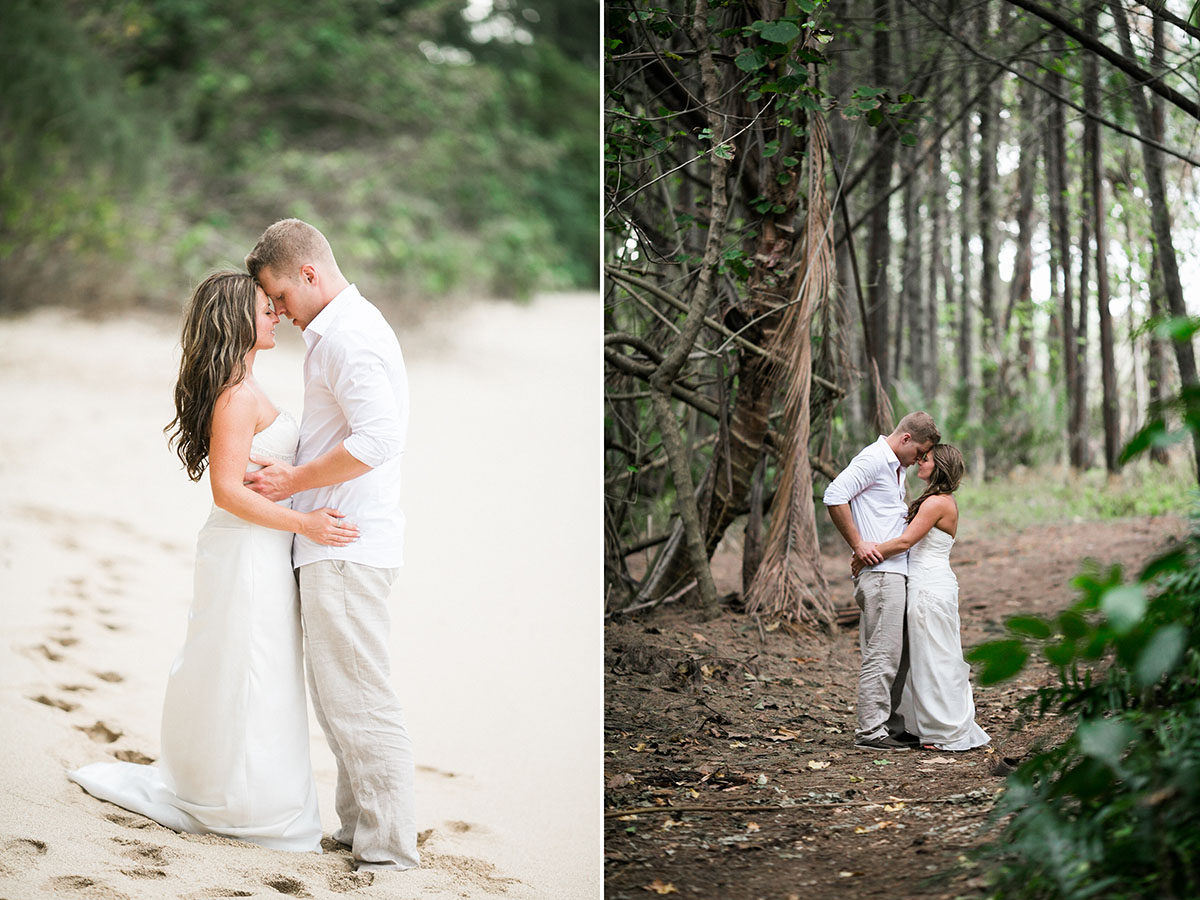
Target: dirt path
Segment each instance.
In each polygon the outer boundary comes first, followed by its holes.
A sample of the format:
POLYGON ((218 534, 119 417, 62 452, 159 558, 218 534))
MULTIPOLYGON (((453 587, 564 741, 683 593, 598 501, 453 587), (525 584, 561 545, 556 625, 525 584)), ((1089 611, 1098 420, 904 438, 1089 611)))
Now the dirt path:
MULTIPOLYGON (((980 829, 1004 780, 992 771, 1003 757, 1021 759, 1036 742, 1061 740, 1069 723, 1053 718, 1025 725, 1015 701, 1055 677, 1047 665, 1030 669, 1012 682, 975 690, 978 721, 993 738, 992 748, 959 754, 922 752, 876 753, 852 748, 858 653, 856 629, 828 639, 762 631, 752 619, 731 610, 707 623, 692 609, 667 608, 639 619, 611 623, 606 627, 605 813, 653 807, 655 811, 608 815, 605 824, 606 897, 613 900, 671 893, 714 900, 872 898, 936 900, 984 895, 982 873, 964 854, 981 841, 980 829)), ((999 635, 1004 618, 1022 611, 1051 612, 1072 602, 1069 580, 1085 557, 1135 568, 1185 529, 1177 516, 1029 528, 1011 536, 963 539, 951 556, 959 581, 965 647, 999 635)), ((728 578, 737 560, 718 557, 713 567, 728 578)), ((850 600, 848 579, 835 587, 839 600, 850 600)), ((826 558, 826 573, 839 572, 844 560, 826 558)))

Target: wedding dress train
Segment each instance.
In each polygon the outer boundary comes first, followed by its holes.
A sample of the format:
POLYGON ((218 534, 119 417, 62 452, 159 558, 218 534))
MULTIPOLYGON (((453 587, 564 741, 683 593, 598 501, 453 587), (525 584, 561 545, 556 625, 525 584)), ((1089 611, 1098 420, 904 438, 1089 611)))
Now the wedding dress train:
MULTIPOLYGON (((162 714, 161 759, 153 766, 116 762, 91 764, 69 773, 69 777, 95 796, 151 818, 177 831, 225 835, 276 849, 320 852, 321 829, 310 759, 298 590, 291 563, 292 533, 254 525, 214 506, 198 537, 192 602, 184 647, 171 668, 162 714)), ((300 429, 290 414, 282 413, 252 441, 252 453, 293 463, 300 429)))
POLYGON ((949 555, 955 539, 935 526, 909 551, 907 605, 906 615, 910 669, 901 700, 900 711, 910 731, 919 736, 923 744, 932 744, 941 750, 965 750, 989 744, 990 738, 976 722, 969 666, 963 659, 961 644, 957 580, 949 564, 949 555))

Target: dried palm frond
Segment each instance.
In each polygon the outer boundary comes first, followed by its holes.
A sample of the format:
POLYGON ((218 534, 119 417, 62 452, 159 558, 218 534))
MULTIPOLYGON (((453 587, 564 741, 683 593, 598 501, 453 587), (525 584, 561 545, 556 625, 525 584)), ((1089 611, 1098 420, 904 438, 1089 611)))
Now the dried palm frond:
POLYGON ((836 617, 821 568, 812 489, 812 472, 809 456, 810 419, 809 404, 812 370, 811 326, 813 315, 830 291, 835 275, 830 204, 825 183, 827 140, 824 120, 818 114, 809 118, 807 155, 808 171, 807 206, 796 295, 773 338, 770 350, 787 364, 784 374, 786 389, 784 421, 788 423, 780 453, 780 474, 764 558, 747 592, 747 613, 758 613, 774 621, 836 629, 836 617))

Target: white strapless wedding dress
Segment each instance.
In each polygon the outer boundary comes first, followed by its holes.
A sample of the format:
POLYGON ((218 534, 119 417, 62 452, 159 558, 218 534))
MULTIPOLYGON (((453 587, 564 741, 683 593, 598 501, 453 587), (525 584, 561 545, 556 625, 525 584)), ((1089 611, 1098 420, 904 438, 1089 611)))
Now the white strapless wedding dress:
MULTIPOLYGON (((68 775, 94 796, 151 818, 177 831, 220 834, 277 849, 320 852, 321 828, 310 761, 298 590, 291 563, 292 533, 254 525, 214 506, 198 537, 192 600, 185 644, 172 667, 166 689, 161 730, 161 757, 155 767, 121 762, 91 764, 68 775)), ((292 462, 295 458, 299 429, 292 416, 282 413, 252 441, 252 453, 292 462)))
POLYGON ((969 667, 963 658, 958 607, 958 583, 948 561, 954 538, 937 528, 933 528, 909 551, 906 614, 910 669, 899 709, 910 731, 924 742, 943 750, 965 750, 989 744, 990 738, 976 723, 969 667))

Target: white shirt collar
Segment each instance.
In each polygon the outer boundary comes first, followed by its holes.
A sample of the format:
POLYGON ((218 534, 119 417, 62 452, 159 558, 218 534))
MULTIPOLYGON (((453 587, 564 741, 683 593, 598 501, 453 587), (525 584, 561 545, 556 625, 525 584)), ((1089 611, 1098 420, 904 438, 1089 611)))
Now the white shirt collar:
POLYGON ((356 299, 361 299, 361 295, 354 283, 348 285, 332 298, 310 323, 304 331, 306 338, 311 331, 315 338, 328 334, 334 327, 337 320, 346 307, 356 299))
POLYGON ((880 435, 878 441, 882 445, 886 461, 894 468, 901 468, 901 464, 898 458, 888 443, 886 436, 880 435))

